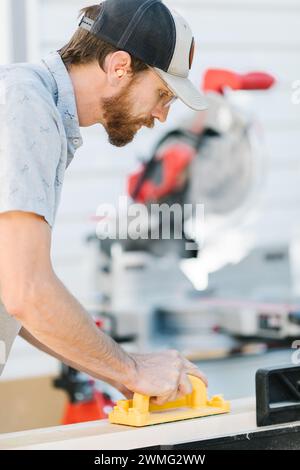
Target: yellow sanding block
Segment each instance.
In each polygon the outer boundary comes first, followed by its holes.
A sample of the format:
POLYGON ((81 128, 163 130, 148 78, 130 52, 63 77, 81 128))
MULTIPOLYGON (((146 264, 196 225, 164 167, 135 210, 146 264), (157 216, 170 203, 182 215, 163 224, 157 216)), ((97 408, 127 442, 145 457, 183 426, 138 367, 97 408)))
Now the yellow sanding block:
POLYGON ((225 413, 230 412, 230 403, 224 400, 221 394, 214 396, 210 399, 207 398, 207 393, 205 384, 200 379, 193 376, 189 376, 193 389, 191 394, 172 402, 169 402, 163 405, 155 405, 150 402, 150 397, 135 393, 132 400, 119 400, 109 416, 109 422, 115 424, 120 424, 139 427, 169 422, 225 413))

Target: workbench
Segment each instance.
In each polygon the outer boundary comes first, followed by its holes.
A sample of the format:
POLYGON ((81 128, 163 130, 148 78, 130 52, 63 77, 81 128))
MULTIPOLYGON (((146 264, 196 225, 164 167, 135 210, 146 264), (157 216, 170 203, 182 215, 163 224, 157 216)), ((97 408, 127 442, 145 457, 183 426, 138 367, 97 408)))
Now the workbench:
POLYGON ((244 398, 231 401, 232 411, 228 414, 212 416, 140 428, 136 428, 111 424, 106 420, 87 423, 0 435, 0 449, 48 450, 100 450, 159 449, 294 449, 300 449, 300 421, 291 423, 259 428, 256 425, 255 397, 251 398, 244 398))

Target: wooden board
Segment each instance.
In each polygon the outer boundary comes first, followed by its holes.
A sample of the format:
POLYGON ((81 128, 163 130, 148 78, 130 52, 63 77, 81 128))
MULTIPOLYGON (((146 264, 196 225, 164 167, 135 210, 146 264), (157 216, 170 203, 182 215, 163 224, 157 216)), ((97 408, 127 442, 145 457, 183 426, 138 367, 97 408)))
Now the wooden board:
MULTIPOLYGON (((180 444, 203 441, 228 436, 257 432, 263 430, 256 427, 255 398, 249 398, 231 401, 232 411, 228 414, 194 419, 180 422, 156 425, 143 428, 132 428, 125 426, 109 424, 106 420, 78 425, 64 426, 47 429, 42 429, 10 434, 0 435, 0 449, 40 449, 97 450, 134 449, 157 446, 169 446, 180 444)), ((262 429, 280 429, 288 425, 279 425, 262 429)), ((288 424, 291 427, 299 426, 300 422, 288 424)))

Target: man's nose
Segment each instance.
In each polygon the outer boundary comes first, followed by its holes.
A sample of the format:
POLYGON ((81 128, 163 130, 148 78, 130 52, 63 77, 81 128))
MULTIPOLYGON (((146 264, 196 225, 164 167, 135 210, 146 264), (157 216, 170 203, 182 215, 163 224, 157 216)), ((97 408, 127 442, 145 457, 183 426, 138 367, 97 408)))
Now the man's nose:
POLYGON ((158 106, 153 110, 152 115, 155 118, 159 119, 160 122, 163 123, 166 121, 169 113, 169 108, 165 108, 161 106, 158 106))

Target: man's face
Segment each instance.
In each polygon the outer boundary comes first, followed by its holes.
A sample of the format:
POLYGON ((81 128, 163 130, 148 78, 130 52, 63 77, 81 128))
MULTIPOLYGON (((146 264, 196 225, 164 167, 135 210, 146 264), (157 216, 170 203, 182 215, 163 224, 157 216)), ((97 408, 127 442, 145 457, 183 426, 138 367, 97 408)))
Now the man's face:
POLYGON ((111 98, 103 98, 101 103, 105 122, 103 124, 106 130, 111 144, 120 147, 124 146, 133 141, 135 135, 142 126, 153 128, 156 118, 163 122, 166 120, 169 110, 168 104, 174 96, 160 77, 150 69, 136 74, 126 88, 111 98))

